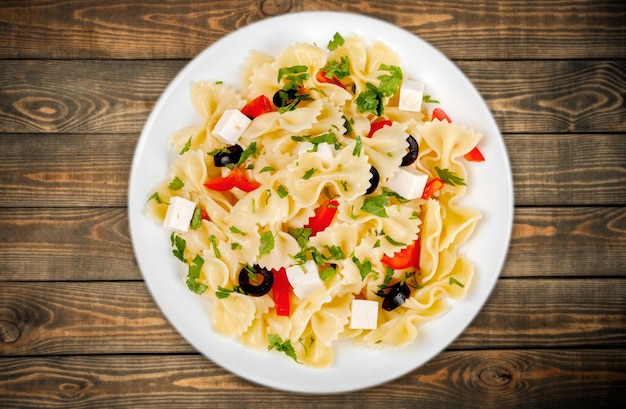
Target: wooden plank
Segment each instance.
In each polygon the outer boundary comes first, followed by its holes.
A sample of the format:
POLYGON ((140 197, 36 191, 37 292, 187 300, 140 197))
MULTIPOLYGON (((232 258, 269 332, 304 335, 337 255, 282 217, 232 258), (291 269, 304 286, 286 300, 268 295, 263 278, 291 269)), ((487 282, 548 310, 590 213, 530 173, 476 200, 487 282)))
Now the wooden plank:
POLYGON ((78 409, 96 407, 119 408, 137 407, 200 408, 231 408, 260 407, 284 408, 323 409, 348 408, 413 407, 442 409, 465 407, 500 408, 526 408, 530 407, 578 409, 623 407, 626 400, 624 389, 626 385, 626 353, 622 350, 573 350, 550 349, 540 350, 447 351, 395 381, 364 390, 341 394, 311 395, 273 390, 239 378, 198 355, 121 355, 97 356, 0 358, 0 403, 1 407, 78 409))
MULTIPOLYGON (((126 208, 0 208, 0 270, 3 281, 124 280, 140 280, 141 276, 136 264, 129 235, 126 208), (89 256, 76 258, 77 254, 89 256)), ((626 207, 549 207, 545 208, 516 208, 512 237, 506 262, 502 272, 502 277, 626 277, 626 239, 622 228, 626 215, 626 207)))
MULTIPOLYGON (((0 121, 3 133, 140 133, 148 115, 162 92, 187 61, 56 61, 0 60, 0 121)), ((573 61, 465 61, 458 64, 484 97, 503 133, 608 133, 625 131, 626 112, 623 108, 621 91, 626 88, 626 61, 573 61)))
POLYGON ((209 5, 200 0, 161 1, 139 4, 124 0, 101 4, 85 0, 66 3, 32 1, 4 1, 0 13, 0 38, 5 39, 0 58, 67 59, 189 59, 206 47, 233 30, 271 15, 310 10, 344 11, 375 16, 406 29, 430 42, 454 59, 574 59, 597 58, 622 59, 626 57, 626 30, 623 24, 626 12, 620 0, 587 1, 578 0, 538 3, 515 0, 494 2, 486 1, 460 0, 452 3, 431 1, 421 2, 404 1, 391 3, 374 1, 313 3, 302 1, 289 2, 281 1, 248 2, 244 1, 214 1, 209 5), (41 47, 41 41, 46 41, 46 47, 41 47))
MULTIPOLYGON (((0 288, 0 333, 3 337, 2 354, 6 356, 37 355, 65 355, 133 353, 185 353, 193 351, 160 313, 143 282, 3 282, 0 288)), ((585 345, 590 348, 623 346, 626 341, 626 279, 501 279, 488 302, 474 321, 452 345, 450 349, 518 348, 567 347, 585 345)), ((206 317, 206 325, 210 325, 210 320, 206 317)))
MULTIPOLYGON (((93 135, 65 134, 61 136, 53 134, 9 134, 0 136, 0 207, 47 207, 126 206, 131 164, 138 136, 131 134, 97 134, 93 135)), ((515 135, 504 135, 513 174, 515 205, 520 206, 590 206, 607 205, 624 206, 626 202, 626 137, 616 134, 546 135, 515 135)))

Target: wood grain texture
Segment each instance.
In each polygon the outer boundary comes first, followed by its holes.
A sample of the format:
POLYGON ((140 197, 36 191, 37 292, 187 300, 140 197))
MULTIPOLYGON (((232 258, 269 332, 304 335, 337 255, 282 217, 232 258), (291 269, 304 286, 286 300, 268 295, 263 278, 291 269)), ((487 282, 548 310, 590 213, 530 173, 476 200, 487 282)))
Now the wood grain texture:
POLYGON ((251 407, 294 407, 306 409, 377 409, 381 407, 454 409, 459 408, 530 408, 547 407, 564 409, 617 408, 626 403, 624 362, 626 355, 623 350, 570 350, 535 350, 447 351, 398 380, 366 390, 342 394, 312 395, 276 391, 246 381, 222 369, 199 355, 176 356, 164 355, 128 355, 56 357, 0 358, 0 407, 77 409, 98 407, 117 408, 149 408, 166 406, 173 409, 251 407))
MULTIPOLYGON (((3 356, 30 355, 91 355, 133 353, 185 353, 193 350, 170 325, 156 306, 143 282, 56 282, 38 283, 17 282, 3 284, 0 290, 0 333, 13 334, 0 343, 3 356)), ((617 347, 626 344, 626 279, 568 279, 501 279, 484 308, 473 322, 450 347, 456 349, 569 347, 584 344, 588 347, 617 347)))
MULTIPOLYGON (((140 133, 148 115, 162 92, 187 61, 74 61, 0 60, 0 121, 3 133, 140 133)), ((565 61, 485 61, 459 62, 458 66, 469 78, 486 100, 502 133, 607 133, 622 132, 626 117, 623 101, 623 91, 626 87, 626 61, 587 61, 569 60, 565 61)))
POLYGON ((310 2, 302 0, 225 1, 179 0, 147 4, 122 0, 99 3, 84 0, 68 2, 4 1, 0 10, 0 38, 7 39, 0 52, 0 58, 67 59, 189 59, 206 47, 233 30, 271 15, 310 10, 343 11, 371 15, 402 27, 432 43, 453 59, 569 59, 626 58, 626 29, 622 23, 626 17, 626 9, 620 0, 531 2, 515 0, 493 2, 485 0, 462 0, 447 4, 433 0, 381 2, 373 1, 338 1, 310 2), (47 42, 44 48, 40 44, 43 38, 47 42))
MULTIPOLYGON (((134 256, 130 239, 126 208, 0 208, 0 281, 56 281, 137 280, 141 279, 134 256)), ((626 209, 622 207, 548 207, 544 208, 519 208, 515 210, 513 231, 506 262, 502 272, 502 277, 626 277, 626 209)))

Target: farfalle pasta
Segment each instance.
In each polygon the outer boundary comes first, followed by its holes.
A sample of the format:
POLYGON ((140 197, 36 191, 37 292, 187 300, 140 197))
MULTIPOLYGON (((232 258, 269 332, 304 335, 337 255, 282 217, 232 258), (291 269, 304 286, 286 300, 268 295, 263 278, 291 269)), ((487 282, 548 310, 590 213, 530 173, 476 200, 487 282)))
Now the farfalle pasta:
POLYGON ((400 56, 380 41, 367 46, 356 34, 344 39, 338 32, 325 49, 315 44, 296 43, 274 56, 253 50, 243 63, 239 87, 204 78, 191 84, 190 97, 203 122, 182 128, 171 139, 173 161, 168 178, 156 187, 147 204, 147 212, 166 226, 171 238, 173 256, 179 259, 186 273, 183 280, 192 292, 210 300, 211 327, 218 333, 235 338, 250 348, 282 351, 302 365, 322 368, 334 363, 336 342, 348 340, 364 348, 402 347, 415 341, 422 323, 440 316, 448 307, 448 300, 463 298, 469 290, 475 272, 471 263, 460 254, 459 247, 468 240, 482 215, 459 204, 470 184, 466 167, 475 159, 481 134, 445 119, 444 111, 430 112, 422 102, 425 84, 405 75, 400 56))

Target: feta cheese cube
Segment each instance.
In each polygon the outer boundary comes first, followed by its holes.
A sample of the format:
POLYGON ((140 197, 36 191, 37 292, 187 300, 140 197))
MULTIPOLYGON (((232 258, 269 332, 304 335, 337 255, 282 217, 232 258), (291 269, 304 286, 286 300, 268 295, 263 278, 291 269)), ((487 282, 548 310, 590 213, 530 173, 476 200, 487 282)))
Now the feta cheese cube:
MULTIPOLYGON (((323 163, 328 166, 334 161, 335 156, 337 152, 335 149, 334 145, 324 142, 317 144, 317 151, 313 152, 320 157, 323 163)), ((300 144, 298 152, 299 155, 312 150, 315 145, 309 142, 305 142, 300 144)))
POLYGON ((170 203, 167 210, 163 225, 166 228, 175 230, 181 232, 187 232, 196 207, 196 203, 178 196, 175 196, 170 199, 170 203))
POLYGON ((421 110, 424 88, 424 83, 414 80, 404 80, 400 88, 398 109, 406 111, 418 112, 421 110))
POLYGON ((286 268, 286 273, 288 280, 291 285, 296 296, 301 299, 305 298, 319 289, 324 288, 324 285, 319 275, 318 265, 312 260, 310 260, 305 263, 300 265, 296 265, 286 268))
POLYGON ((354 299, 352 302, 352 311, 350 323, 350 329, 377 329, 378 313, 378 302, 370 300, 354 299))
POLYGON ((227 109, 222 115, 215 125, 212 134, 225 144, 230 145, 236 144, 243 133, 251 123, 251 119, 237 109, 227 109))
POLYGON ((410 168, 401 167, 395 175, 387 180, 387 187, 394 191, 406 199, 411 200, 421 197, 428 179, 428 175, 410 168))

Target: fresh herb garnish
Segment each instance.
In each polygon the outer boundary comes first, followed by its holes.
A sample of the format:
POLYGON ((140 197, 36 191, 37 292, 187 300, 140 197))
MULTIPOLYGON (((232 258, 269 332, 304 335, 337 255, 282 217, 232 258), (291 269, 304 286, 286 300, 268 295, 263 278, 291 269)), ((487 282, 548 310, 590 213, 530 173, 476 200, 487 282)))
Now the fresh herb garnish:
POLYGON ((244 236, 248 234, 247 233, 241 230, 235 226, 230 226, 229 229, 232 233, 239 234, 244 236))
POLYGON ((289 192, 288 191, 285 186, 281 184, 277 187, 276 191, 281 199, 287 196, 289 192))
POLYGON ((196 255, 192 262, 189 266, 187 278, 186 282, 189 289, 193 292, 197 294, 201 294, 205 292, 208 287, 196 281, 200 277, 201 269, 204 263, 204 259, 200 255, 196 255))
POLYGON ((366 83, 366 89, 359 94, 355 101, 357 108, 357 112, 361 113, 366 112, 370 112, 377 116, 381 116, 384 112, 384 108, 382 99, 384 96, 383 94, 377 87, 370 83, 366 83))
POLYGON ((339 47, 345 44, 345 41, 343 37, 337 32, 333 35, 333 39, 328 42, 327 48, 329 51, 333 51, 337 49, 339 47))
POLYGON ((219 286, 218 287, 218 291, 215 292, 216 296, 220 299, 224 299, 229 297, 231 293, 238 293, 243 294, 243 293, 239 286, 234 286, 232 290, 219 286))
POLYGON ((342 56, 339 61, 328 61, 322 69, 325 73, 325 77, 329 79, 337 78, 340 79, 347 77, 350 73, 350 61, 348 56, 342 56))
POLYGON ((453 277, 450 277, 449 280, 449 285, 453 285, 454 284, 460 287, 460 288, 464 288, 465 286, 465 285, 457 280, 453 277))
POLYGON ((183 147, 179 153, 179 155, 181 155, 185 153, 190 150, 191 145, 191 141, 192 137, 190 136, 188 140, 183 147))
POLYGON ((221 258, 221 254, 217 246, 217 239, 215 235, 210 235, 209 237, 209 241, 211 244, 213 248, 216 258, 220 259, 221 258))
POLYGON ((148 199, 147 202, 151 201, 149 200, 154 200, 159 204, 164 204, 168 205, 171 203, 165 201, 161 199, 158 192, 154 192, 148 199))
POLYGON ((380 83, 378 89, 383 95, 388 97, 396 94, 398 90, 403 77, 402 71, 400 67, 392 65, 391 66, 383 64, 381 64, 380 69, 388 71, 391 73, 388 75, 382 75, 378 76, 380 83))
POLYGON ((260 241, 259 257, 262 257, 268 254, 274 248, 275 242, 273 233, 270 231, 266 231, 261 234, 260 241))
POLYGON ((362 280, 364 280, 369 274, 374 273, 374 277, 375 279, 377 275, 375 271, 373 271, 371 262, 369 259, 365 259, 362 263, 352 252, 351 257, 351 259, 358 269, 362 280))
POLYGON ((171 190, 178 190, 184 187, 184 183, 180 178, 176 176, 168 185, 168 188, 171 190))
POLYGON ((441 169, 436 166, 435 169, 439 177, 445 183, 453 186, 460 185, 466 186, 465 181, 460 177, 448 169, 441 169))
POLYGON ((192 230, 196 230, 201 226, 202 222, 202 209, 198 207, 196 207, 193 214, 192 218, 190 222, 190 227, 192 230))
POLYGON ((353 156, 360 156, 362 149, 362 141, 360 135, 357 135, 355 139, 356 143, 352 153, 353 156))
POLYGON ((306 180, 310 179, 317 170, 316 168, 312 168, 308 170, 307 170, 302 177, 302 179, 306 180))
POLYGON ((288 338, 285 342, 279 335, 275 334, 268 334, 268 351, 275 349, 280 352, 282 352, 293 359, 296 363, 300 363, 297 358, 295 350, 291 344, 291 342, 288 338))
POLYGON ((313 145, 312 152, 317 152, 319 143, 326 143, 334 146, 335 150, 341 149, 341 145, 337 139, 336 135, 332 131, 327 133, 315 136, 304 135, 302 136, 292 136, 291 139, 297 142, 308 142, 313 145))
POLYGON ((186 242, 183 238, 173 232, 170 237, 171 243, 174 248, 173 251, 174 256, 184 263, 188 263, 184 257, 184 253, 186 246, 186 242))
POLYGON ((431 103, 438 104, 441 102, 432 98, 430 95, 424 95, 423 98, 423 102, 426 103, 431 103))
POLYGON ((387 241, 394 246, 401 247, 407 246, 407 244, 405 243, 399 242, 395 240, 391 237, 387 235, 384 236, 387 241))
POLYGON ((363 211, 380 217, 387 218, 388 216, 386 212, 385 207, 389 205, 389 197, 386 195, 379 195, 375 196, 370 196, 366 197, 360 211, 363 211))

